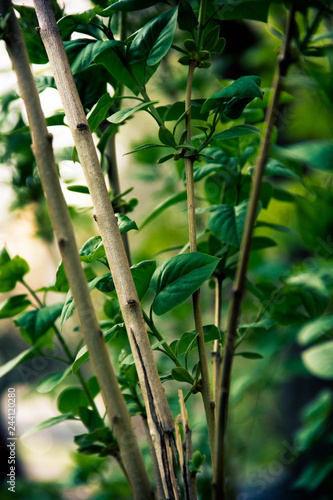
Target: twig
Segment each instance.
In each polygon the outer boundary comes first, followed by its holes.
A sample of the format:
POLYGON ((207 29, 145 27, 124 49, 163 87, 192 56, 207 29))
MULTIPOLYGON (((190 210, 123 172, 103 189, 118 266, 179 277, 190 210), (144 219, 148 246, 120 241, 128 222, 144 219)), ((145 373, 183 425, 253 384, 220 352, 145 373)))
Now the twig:
MULTIPOLYGON (((193 307, 196 332, 202 381, 201 392, 203 400, 207 424, 211 455, 213 474, 215 478, 215 422, 214 407, 211 400, 211 393, 207 358, 201 314, 200 299, 200 289, 193 294, 193 307)), ((185 166, 187 197, 188 216, 190 251, 197 252, 196 229, 195 202, 195 196, 193 170, 194 158, 185 156, 184 160, 185 166)), ((185 104, 187 112, 186 119, 186 140, 191 141, 191 99, 193 79, 194 72, 196 65, 195 61, 190 61, 186 89, 185 104)))
POLYGON ((135 362, 146 408, 150 432, 152 436, 166 497, 172 499, 178 499, 178 489, 173 467, 171 445, 173 437, 174 423, 162 384, 161 384, 142 313, 118 226, 111 203, 92 137, 83 108, 81 104, 62 41, 49 0, 34 0, 38 20, 40 25, 39 32, 46 49, 57 86, 68 122, 78 153, 79 158, 91 196, 95 211, 95 218, 99 228, 117 293, 128 336, 135 362))
POLYGON ((262 181, 271 144, 272 132, 278 116, 278 107, 282 86, 283 79, 292 61, 290 54, 290 43, 293 35, 295 12, 295 6, 291 6, 283 51, 279 61, 278 68, 273 87, 274 93, 267 113, 264 137, 261 145, 254 176, 240 252, 239 260, 229 308, 228 322, 222 372, 220 380, 220 397, 218 407, 217 430, 217 453, 216 457, 217 469, 216 481, 213 487, 214 499, 221 500, 226 499, 225 484, 225 458, 224 454, 228 407, 231 377, 231 372, 238 321, 242 301, 246 286, 246 275, 252 240, 253 231, 257 213, 262 181))
POLYGON ((188 414, 186 409, 182 390, 178 390, 179 400, 181 411, 181 422, 183 430, 182 459, 181 465, 183 478, 184 483, 185 495, 186 500, 197 500, 197 490, 196 473, 190 472, 190 461, 192 460, 193 452, 192 441, 191 434, 192 432, 189 425, 188 414))
MULTIPOLYGON (((217 338, 214 343, 212 354, 213 358, 213 398, 215 405, 219 398, 218 393, 218 386, 220 378, 221 354, 220 342, 217 338)), ((222 285, 223 281, 219 275, 214 282, 216 282, 215 295, 215 325, 220 331, 221 323, 221 318, 222 296, 222 285)))
POLYGON ((7 19, 7 33, 5 37, 6 46, 16 72, 20 89, 27 111, 33 143, 33 149, 36 159, 52 222, 80 320, 81 330, 88 348, 94 371, 100 385, 105 405, 117 439, 130 479, 134 497, 138 499, 152 498, 152 490, 126 405, 121 393, 99 325, 92 303, 76 245, 73 229, 60 185, 52 148, 52 138, 48 133, 39 98, 30 67, 22 35, 10 1, 6 0, 0 0, 0 7, 3 17, 10 13, 7 19))

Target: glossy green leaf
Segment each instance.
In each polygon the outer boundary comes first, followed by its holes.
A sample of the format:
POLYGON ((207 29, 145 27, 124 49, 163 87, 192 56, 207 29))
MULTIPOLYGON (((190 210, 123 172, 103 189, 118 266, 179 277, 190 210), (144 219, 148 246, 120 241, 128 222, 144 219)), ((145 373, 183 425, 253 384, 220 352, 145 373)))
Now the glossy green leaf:
POLYGON ((156 267, 156 261, 152 260, 146 260, 148 261, 143 261, 131 267, 131 271, 136 289, 137 291, 139 300, 141 301, 148 289, 150 284, 151 279, 155 271, 156 267))
POLYGON ((260 134, 260 129, 252 125, 238 125, 240 126, 235 126, 221 132, 217 134, 213 137, 215 140, 220 140, 224 139, 235 138, 250 134, 260 134))
POLYGON ((298 341, 301 345, 307 345, 311 343, 316 341, 323 336, 327 338, 332 337, 333 333, 333 316, 331 315, 321 317, 309 322, 301 328, 299 332, 297 337, 298 341))
POLYGON ((193 377, 190 374, 185 368, 179 367, 177 367, 171 370, 173 371, 171 372, 173 379, 178 381, 181 382, 185 382, 191 385, 193 385, 194 381, 193 377))
POLYGON ((115 213, 118 222, 118 226, 121 234, 125 233, 131 230, 138 230, 137 224, 126 215, 121 213, 117 213, 116 215, 115 213))
POLYGON ((132 108, 124 109, 118 111, 114 113, 106 119, 111 123, 118 124, 122 123, 126 120, 132 116, 137 112, 141 110, 147 110, 150 106, 151 105, 156 103, 158 101, 153 101, 155 102, 148 102, 142 103, 132 108))
POLYGON ((63 303, 57 303, 40 309, 26 312, 17 317, 14 322, 20 329, 20 334, 26 341, 32 345, 41 347, 45 341, 48 346, 49 342, 49 338, 44 339, 44 336, 60 315, 63 308, 63 303))
POLYGON ((291 234, 295 235, 295 231, 286 226, 284 226, 277 224, 272 223, 259 220, 261 221, 257 221, 256 226, 256 228, 262 227, 266 227, 270 229, 286 233, 287 234, 291 234))
POLYGON ((197 253, 191 253, 189 254, 178 255, 169 259, 156 269, 151 281, 151 288, 155 291, 156 295, 152 307, 155 314, 161 315, 178 306, 194 293, 213 273, 220 259, 205 254, 197 253))
POLYGON ((9 318, 15 316, 25 310, 31 303, 26 294, 21 294, 9 298, 5 301, 0 304, 0 319, 9 318))
POLYGON ((304 364, 309 371, 316 376, 320 378, 327 379, 333 379, 333 365, 332 361, 333 357, 333 340, 325 342, 308 349, 302 353, 302 359, 304 364))
POLYGON ((178 20, 178 25, 180 30, 188 31, 194 35, 194 31, 198 24, 198 20, 189 1, 185 0, 181 0, 179 3, 178 20))
POLYGON ((49 428, 59 423, 63 422, 67 420, 76 420, 73 414, 71 413, 64 413, 64 414, 53 417, 44 421, 29 429, 19 437, 23 439, 28 436, 39 431, 49 428))
MULTIPOLYGON (((265 176, 269 176, 287 177, 298 180, 304 187, 304 182, 302 178, 286 166, 274 159, 270 159, 267 163, 265 170, 265 176)), ((248 172, 253 173, 254 168, 248 170, 250 171, 248 172)))
POLYGON ((141 229, 146 225, 153 220, 165 210, 170 207, 180 202, 186 201, 187 197, 187 194, 185 190, 181 192, 171 196, 159 204, 144 221, 141 225, 140 227, 141 229))
POLYGON ((104 41, 98 40, 82 39, 78 39, 72 41, 64 42, 65 48, 71 62, 71 68, 74 75, 83 71, 91 64, 98 55, 111 48, 116 47, 123 46, 122 42, 115 40, 110 40, 104 41), (73 53, 75 57, 70 57, 73 53))
POLYGON ((66 370, 50 375, 43 380, 36 388, 37 392, 42 393, 48 393, 50 392, 60 384, 68 375, 72 373, 72 368, 70 365, 66 370))
POLYGON ((161 0, 118 0, 109 7, 103 11, 102 15, 103 15, 108 11, 132 11, 141 10, 157 4, 161 2, 161 0))
POLYGON ((60 292, 68 292, 69 286, 63 263, 61 260, 57 269, 56 274, 56 278, 55 285, 56 289, 60 292))
MULTIPOLYGON (((194 329, 181 335, 180 339, 178 341, 174 341, 171 345, 175 351, 178 357, 179 356, 186 353, 191 344, 191 350, 197 348, 197 343, 192 341, 196 338, 196 333, 194 329)), ((220 338, 220 334, 218 328, 214 325, 204 325, 203 328, 204 335, 204 339, 205 343, 211 342, 220 338)))
POLYGON ((73 14, 65 16, 58 20, 57 24, 62 36, 63 41, 64 40, 68 39, 73 32, 77 30, 77 28, 83 25, 89 25, 94 18, 96 23, 96 12, 94 8, 90 10, 79 14, 73 14))
POLYGON ((1 366, 0 369, 0 378, 7 374, 9 372, 14 368, 22 363, 26 361, 40 356, 41 355, 41 351, 40 350, 33 347, 33 348, 28 349, 23 351, 18 355, 17 356, 1 366))
MULTIPOLYGON (((204 103, 201 110, 203 112, 218 108, 228 102, 230 103, 229 111, 231 110, 233 105, 236 105, 239 100, 249 100, 246 104, 258 96, 262 100, 262 92, 260 89, 261 78, 257 76, 244 76, 236 80, 230 85, 222 89, 222 90, 208 98, 204 103)), ((225 111, 226 104, 223 110, 225 111)))
POLYGON ((159 129, 159 138, 162 143, 163 144, 172 147, 176 147, 177 144, 173 135, 165 126, 161 126, 159 129))
POLYGON ((45 64, 49 61, 42 41, 40 35, 36 32, 36 28, 39 24, 36 15, 35 9, 31 7, 27 7, 22 5, 15 5, 15 10, 19 12, 20 16, 19 21, 30 62, 34 64, 45 64))
POLYGON ((212 51, 218 43, 220 31, 220 27, 221 26, 217 25, 210 30, 205 34, 203 41, 203 49, 208 51, 212 51))
POLYGON ((171 10, 155 18, 144 26, 136 35, 131 44, 129 54, 129 59, 131 64, 139 62, 146 61, 148 66, 156 66, 166 54, 170 48, 173 40, 176 27, 178 7, 171 10))
POLYGON ((111 106, 115 100, 108 93, 104 93, 99 99, 87 116, 89 126, 92 133, 96 130, 104 119, 109 115, 111 106))
POLYGON ((14 289, 18 281, 22 280, 25 274, 29 272, 30 268, 26 261, 22 258, 18 256, 13 257, 15 258, 0 262, 0 292, 8 292, 14 289))
POLYGON ((241 243, 245 223, 248 201, 244 200, 242 203, 236 206, 226 205, 221 205, 214 209, 209 218, 208 225, 213 234, 219 238, 223 242, 239 248, 241 243))
POLYGON ((45 89, 50 88, 57 88, 56 85, 54 77, 50 76, 46 76, 38 75, 34 77, 34 78, 38 92, 38 93, 42 93, 45 89))
POLYGON ((87 240, 81 248, 79 252, 80 257, 81 261, 90 263, 97 260, 102 259, 105 255, 105 251, 101 236, 94 236, 87 240))
POLYGON ((89 402, 87 397, 82 389, 78 387, 68 387, 62 391, 58 397, 57 402, 57 407, 60 413, 66 414, 71 413, 77 416, 79 415, 79 407, 84 406, 89 407, 89 402))
MULTIPOLYGON (((76 357, 72 366, 72 371, 74 375, 84 362, 85 363, 90 357, 87 347, 83 346, 78 353, 76 357)), ((109 342, 119 333, 126 335, 126 330, 124 324, 116 324, 109 330, 103 334, 105 343, 109 342)))
POLYGON ((82 422, 85 426, 91 433, 98 429, 105 427, 104 421, 103 420, 96 411, 83 406, 82 405, 79 409, 79 416, 82 422))
POLYGON ((67 186, 67 190, 73 192, 75 192, 83 194, 90 194, 90 192, 87 186, 81 185, 70 185, 72 186, 67 186))

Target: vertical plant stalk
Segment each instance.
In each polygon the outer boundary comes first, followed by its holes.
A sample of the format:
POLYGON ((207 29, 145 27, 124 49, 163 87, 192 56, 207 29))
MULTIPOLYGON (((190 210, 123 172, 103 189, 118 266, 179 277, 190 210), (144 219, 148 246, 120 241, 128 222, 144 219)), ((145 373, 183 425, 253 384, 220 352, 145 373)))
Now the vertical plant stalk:
POLYGON ((228 321, 222 371, 220 379, 220 397, 218 406, 217 429, 217 449, 216 453, 217 473, 213 491, 215 500, 226 500, 225 481, 225 458, 224 453, 231 377, 231 373, 239 315, 246 286, 246 276, 248 263, 250 255, 253 233, 257 212, 261 189, 262 180, 270 150, 272 134, 278 115, 279 100, 283 86, 283 79, 292 61, 290 53, 290 45, 294 29, 295 9, 291 6, 282 54, 279 59, 278 66, 273 86, 273 97, 268 110, 265 125, 264 137, 260 149, 256 164, 242 241, 239 260, 229 308, 228 321))
MULTIPOLYGON (((215 464, 215 423, 214 406, 211 399, 211 394, 209 374, 207 356, 201 315, 200 298, 200 289, 193 294, 193 306, 195 326, 196 331, 200 365, 202 382, 201 390, 207 423, 208 433, 211 455, 213 474, 214 478, 215 464)), ((196 229, 195 202, 195 196, 193 170, 194 159, 192 155, 187 157, 185 152, 184 162, 185 166, 187 197, 189 234, 190 252, 197 252, 196 229)), ((188 75, 185 100, 186 118, 186 139, 191 142, 191 97, 194 71, 196 66, 196 61, 190 61, 188 75)))
MULTIPOLYGON (((107 171, 109 183, 113 193, 114 197, 119 195, 121 192, 119 177, 118 165, 116 151, 116 132, 110 138, 106 146, 105 153, 105 159, 106 157, 108 171, 107 171)), ((131 266, 130 246, 129 248, 128 234, 123 232, 122 236, 122 240, 128 261, 131 266)), ((120 208, 119 212, 124 213, 124 209, 120 208)))
POLYGON ((64 47, 49 0, 34 0, 38 20, 40 25, 38 29, 47 52, 49 60, 64 109, 90 193, 95 211, 95 219, 98 225, 118 297, 134 359, 146 408, 148 423, 154 445, 163 485, 165 497, 172 500, 179 498, 178 487, 173 467, 171 446, 173 442, 174 421, 158 373, 142 313, 140 304, 134 284, 119 230, 89 127, 75 84, 64 47))
MULTIPOLYGON (((121 192, 119 176, 119 172, 116 151, 116 131, 110 138, 107 143, 105 151, 105 156, 107 163, 107 174, 110 186, 112 190, 114 197, 119 195, 121 192)), ((126 39, 127 16, 126 12, 119 12, 119 23, 120 27, 119 31, 120 39, 122 41, 126 39)), ((131 264, 130 248, 129 245, 128 236, 127 232, 122 234, 122 239, 125 250, 129 264, 130 266, 131 264)), ((123 91, 123 87, 120 83, 118 87, 119 92, 119 96, 121 96, 123 91)), ((121 107, 121 100, 119 100, 119 104, 116 108, 117 112, 121 107)), ((121 207, 119 212, 124 213, 124 211, 121 207)))
POLYGON ((153 493, 127 408, 117 381, 97 318, 94 311, 75 240, 74 232, 60 185, 52 147, 52 136, 48 133, 38 94, 31 71, 22 35, 10 1, 6 0, 0 0, 0 11, 3 17, 10 12, 5 28, 9 31, 5 38, 6 46, 17 76, 21 94, 26 107, 33 143, 33 151, 35 155, 52 223, 77 310, 84 339, 89 351, 94 371, 100 386, 107 412, 120 448, 132 489, 134 497, 141 500, 153 497, 153 493))
POLYGON ((183 478, 184 483, 185 495, 186 500, 197 500, 197 488, 196 473, 190 471, 190 462, 192 459, 193 454, 193 450, 191 434, 192 432, 189 424, 188 415, 185 405, 183 394, 182 390, 178 390, 179 400, 181 411, 181 422, 183 430, 182 457, 182 461, 181 466, 183 478))
MULTIPOLYGON (((218 387, 220 379, 221 355, 220 341, 215 339, 212 353, 213 359, 213 399, 216 405, 219 398, 218 391, 218 387)), ((215 298, 215 315, 214 322, 216 327, 220 330, 221 324, 221 319, 222 297, 222 285, 223 281, 219 275, 216 279, 215 298)))

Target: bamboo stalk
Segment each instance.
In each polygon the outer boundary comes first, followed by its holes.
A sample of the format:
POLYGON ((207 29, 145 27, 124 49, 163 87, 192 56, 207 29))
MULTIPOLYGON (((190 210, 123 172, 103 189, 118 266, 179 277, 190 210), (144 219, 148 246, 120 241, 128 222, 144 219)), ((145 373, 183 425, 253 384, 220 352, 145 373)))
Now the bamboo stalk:
POLYGON ((264 135, 256 165, 247 213, 239 260, 229 308, 226 342, 223 357, 223 365, 220 380, 220 397, 218 406, 217 429, 217 447, 216 454, 217 472, 216 481, 213 487, 214 499, 219 500, 226 500, 225 481, 225 460, 224 451, 231 377, 231 373, 238 322, 241 306, 246 286, 246 276, 252 241, 253 231, 256 219, 262 181, 270 149, 273 129, 277 119, 279 100, 283 84, 283 78, 286 74, 289 66, 292 62, 290 54, 290 43, 293 35, 295 12, 295 6, 291 6, 282 55, 280 58, 276 75, 273 86, 274 90, 273 97, 268 110, 264 135))
MULTIPOLYGON (((196 332, 202 382, 201 391, 207 423, 208 434, 210 446, 213 475, 215 478, 215 422, 214 405, 211 399, 211 394, 209 374, 207 356, 201 315, 200 298, 200 289, 193 294, 193 307, 196 332)), ((194 158, 185 156, 184 160, 185 166, 187 197, 188 218, 190 251, 197 252, 196 229, 195 196, 193 170, 194 158)), ((191 142, 191 97, 194 72, 196 65, 195 61, 190 61, 187 81, 185 101, 185 109, 187 110, 186 121, 186 139, 191 142)))
POLYGON ((119 301, 136 366, 147 413, 148 424, 154 445, 163 484, 165 496, 171 499, 175 499, 179 497, 177 484, 173 468, 171 445, 173 440, 174 422, 158 373, 137 294, 132 277, 116 219, 106 187, 104 178, 83 108, 81 104, 62 41, 49 0, 34 0, 38 20, 40 25, 39 32, 46 49, 56 83, 63 105, 94 206, 96 219, 104 245, 119 301))
POLYGON ((5 37, 6 46, 16 72, 20 89, 27 111, 33 143, 33 147, 54 230, 76 306, 84 339, 89 351, 94 371, 99 382, 106 409, 121 451, 130 481, 134 497, 141 500, 153 497, 153 493, 127 408, 118 384, 95 312, 92 303, 76 245, 74 233, 67 208, 60 185, 52 148, 52 138, 48 133, 39 98, 30 67, 22 35, 10 1, 6 0, 0 0, 0 6, 3 17, 10 12, 7 22, 8 33, 5 37))

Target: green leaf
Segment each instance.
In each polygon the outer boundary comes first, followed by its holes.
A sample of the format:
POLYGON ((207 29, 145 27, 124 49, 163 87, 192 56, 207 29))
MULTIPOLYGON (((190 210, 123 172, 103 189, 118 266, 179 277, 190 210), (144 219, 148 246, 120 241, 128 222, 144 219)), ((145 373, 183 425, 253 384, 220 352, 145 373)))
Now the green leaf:
POLYGON ((247 359, 263 359, 263 357, 262 355, 258 353, 252 352, 242 351, 244 352, 237 352, 233 355, 235 356, 239 356, 243 357, 247 359))
POLYGON ((186 201, 187 197, 187 194, 185 190, 181 192, 168 198, 159 204, 144 221, 141 225, 141 229, 146 225, 153 220, 165 210, 171 206, 172 206, 180 202, 186 201))
POLYGON ((209 31, 205 34, 203 42, 203 49, 208 51, 212 51, 218 43, 220 31, 220 26, 216 25, 209 31))
POLYGON ((118 222, 118 226, 121 234, 125 233, 131 230, 138 230, 137 224, 126 215, 121 213, 117 213, 116 215, 115 213, 118 222))
POLYGON ((111 48, 116 47, 123 46, 122 42, 115 40, 109 40, 105 41, 84 39, 71 40, 73 41, 63 42, 71 64, 71 70, 74 75, 83 71, 93 62, 98 55, 111 48))
POLYGON ((299 332, 297 338, 300 345, 306 345, 316 341, 323 336, 327 337, 332 336, 333 326, 333 318, 332 314, 327 316, 320 317, 310 322, 303 326, 299 332))
POLYGON ((196 473, 200 472, 200 468, 203 463, 204 463, 206 456, 201 454, 200 451, 196 450, 193 454, 192 459, 190 462, 190 464, 189 469, 191 473, 196 473))
POLYGON ((61 260, 57 269, 56 274, 56 279, 55 286, 59 292, 68 292, 69 286, 63 263, 61 260))
POLYGON ((237 1, 237 3, 233 0, 227 0, 222 3, 226 5, 218 12, 221 18, 225 20, 238 19, 249 19, 263 22, 267 22, 269 9, 271 1, 267 0, 249 0, 237 1))
POLYGON ((329 171, 332 171, 333 159, 333 140, 319 140, 317 141, 309 141, 296 144, 292 146, 287 147, 287 151, 298 160, 302 161, 312 168, 329 171))
POLYGON ((156 269, 151 281, 151 288, 155 291, 156 295, 152 307, 155 314, 161 315, 178 306, 194 293, 213 273, 220 259, 205 254, 197 253, 191 253, 189 254, 178 255, 169 259, 156 269))
POLYGON ((72 191, 70 192, 75 192, 83 194, 90 194, 90 192, 87 186, 81 185, 70 185, 72 186, 67 186, 67 190, 72 191))
POLYGON ((188 31, 194 35, 194 31, 198 24, 198 20, 196 16, 190 3, 186 0, 181 0, 179 4, 178 21, 178 25, 180 30, 188 31))
POLYGON ((103 120, 107 117, 110 112, 110 109, 115 99, 108 94, 110 93, 106 93, 101 96, 97 102, 93 107, 87 116, 89 126, 92 133, 97 129, 103 120))
POLYGON ((36 32, 36 28, 39 24, 37 19, 35 10, 34 8, 17 5, 15 5, 14 9, 20 13, 19 23, 21 28, 28 54, 30 62, 34 64, 45 64, 49 61, 42 41, 40 35, 36 32))
POLYGON ((137 112, 141 110, 147 110, 150 106, 151 105, 156 103, 158 101, 155 101, 151 102, 145 102, 138 105, 132 108, 124 109, 118 111, 114 113, 106 119, 111 123, 118 124, 122 123, 133 115, 137 112))
POLYGON ((223 242, 239 248, 241 243, 245 223, 248 201, 249 200, 244 200, 242 203, 236 206, 226 205, 221 205, 214 209, 209 218, 208 225, 213 234, 219 238, 223 242))
MULTIPOLYGON (((85 361, 86 362, 90 357, 87 347, 83 346, 78 353, 72 366, 72 371, 74 375, 85 361)), ((110 341, 119 333, 126 334, 126 330, 124 324, 116 324, 109 330, 103 334, 105 342, 106 343, 110 341)))
POLYGON ((42 354, 40 350, 33 347, 22 352, 17 356, 1 366, 0 369, 0 378, 7 374, 9 372, 14 368, 25 361, 38 357, 42 354))
MULTIPOLYGON (((196 333, 194 329, 181 335, 180 339, 178 341, 174 341, 171 345, 175 351, 178 357, 179 356, 187 352, 189 347, 191 346, 191 350, 197 348, 197 343, 192 341, 196 338, 196 333)), ((204 335, 204 339, 205 343, 208 343, 220 339, 220 335, 219 330, 215 325, 204 325, 203 328, 204 335)))
MULTIPOLYGON (((133 354, 129 354, 123 359, 122 359, 121 363, 125 365, 130 365, 134 363, 134 358, 133 354)), ((169 340, 167 339, 163 339, 163 340, 156 343, 152 345, 151 346, 152 351, 157 350, 169 340)))
POLYGON ((72 366, 69 366, 67 369, 58 373, 52 374, 45 378, 36 388, 37 392, 42 393, 46 393, 50 392, 62 382, 68 375, 72 373, 72 366))
POLYGON ((261 79, 257 76, 245 76, 239 78, 230 85, 222 89, 222 90, 208 98, 204 103, 200 112, 204 112, 218 108, 224 105, 223 111, 228 117, 235 105, 238 108, 239 103, 242 108, 252 100, 258 96, 261 100, 263 95, 260 87, 261 79), (226 106, 228 105, 223 103, 229 103, 229 107, 226 113, 226 106))
POLYGON ((64 305, 63 303, 59 303, 45 307, 41 309, 26 312, 17 317, 14 322, 20 329, 20 334, 26 341, 32 345, 40 347, 44 345, 44 343, 49 344, 50 340, 48 337, 44 337, 61 313, 64 305))
POLYGON ((156 268, 156 261, 152 260, 146 260, 148 261, 143 261, 131 267, 131 271, 134 282, 138 295, 139 300, 141 301, 149 287, 151 279, 153 275, 156 268))
POLYGON ((12 259, 6 260, 5 258, 3 264, 0 260, 0 292, 8 292, 14 289, 18 281, 21 281, 24 275, 28 273, 30 269, 28 264, 22 257, 16 256, 12 259))
POLYGON ((131 154, 147 149, 149 149, 157 147, 161 148, 162 147, 170 147, 162 144, 158 144, 150 143, 152 144, 148 144, 142 145, 137 147, 131 151, 124 154, 125 155, 131 154))
POLYGON ((194 381, 193 377, 190 374, 185 368, 179 367, 175 367, 177 368, 172 369, 171 376, 172 374, 173 379, 178 381, 181 382, 185 382, 191 384, 189 385, 193 385, 194 381))
POLYGON ((289 234, 293 234, 293 235, 297 234, 291 229, 285 226, 280 225, 260 220, 261 221, 257 221, 256 226, 256 228, 262 227, 266 227, 269 228, 273 230, 280 231, 289 234))
MULTIPOLYGON (((268 176, 278 176, 287 177, 298 180, 304 187, 305 185, 303 179, 289 168, 278 161, 274 159, 269 159, 266 166, 265 171, 265 175, 268 176)), ((249 173, 253 173, 254 169, 253 167, 249 169, 249 173)))
POLYGON ((238 125, 240 126, 235 126, 228 129, 215 135, 213 138, 216 140, 220 140, 225 139, 234 138, 250 134, 260 134, 260 129, 252 125, 238 125))
POLYGON ((327 341, 329 342, 324 342, 309 349, 308 349, 302 353, 302 359, 304 364, 309 371, 316 376, 320 378, 327 379, 333 379, 333 365, 332 361, 333 357, 333 341, 327 341))
POLYGON ((259 236, 261 237, 254 237, 252 241, 252 250, 259 250, 272 247, 277 246, 277 243, 272 239, 268 237, 263 237, 259 236))
POLYGON ((165 126, 161 126, 159 129, 159 138, 162 143, 168 146, 175 148, 177 145, 175 139, 173 135, 165 126))
POLYGON ((104 12, 111 11, 132 11, 141 10, 157 4, 161 2, 161 0, 118 0, 109 7, 103 11, 102 15, 106 13, 104 12))
POLYGON ((46 420, 39 424, 29 429, 19 437, 22 439, 36 432, 46 429, 64 421, 69 420, 76 420, 73 414, 71 413, 67 413, 60 415, 46 420))
POLYGON ((327 287, 323 278, 315 272, 305 272, 282 280, 288 285, 292 291, 296 291, 301 296, 304 307, 312 319, 324 313, 330 301, 330 292, 327 287))
POLYGON ((56 85, 54 77, 50 76, 46 76, 38 75, 34 77, 34 78, 38 92, 38 93, 42 93, 45 89, 50 88, 57 88, 56 85))
POLYGON ((17 295, 9 298, 5 301, 0 304, 0 319, 9 318, 15 316, 25 310, 31 303, 26 294, 20 294, 22 295, 17 295))
POLYGON ((92 410, 83 406, 79 408, 79 416, 82 422, 85 426, 91 433, 98 429, 105 427, 104 421, 103 420, 95 410, 92 410))
POLYGON ((67 413, 71 413, 77 416, 79 415, 79 407, 84 406, 89 407, 89 402, 87 397, 82 389, 78 387, 67 387, 62 391, 58 397, 57 402, 57 407, 60 413, 66 414, 67 413))
POLYGON ((146 61, 148 66, 154 66, 159 63, 169 50, 171 46, 176 28, 178 8, 177 7, 155 18, 149 22, 141 29, 139 31, 131 43, 129 53, 129 60, 131 64, 139 62, 146 61))
POLYGON ((94 9, 78 14, 73 14, 65 16, 58 20, 57 24, 62 36, 62 39, 65 40, 69 38, 71 34, 83 25, 89 25, 94 18, 96 17, 96 13, 95 9, 94 9))
POLYGON ((97 260, 102 259, 105 255, 105 251, 101 236, 94 236, 87 240, 82 247, 79 252, 80 257, 81 261, 90 263, 97 260))

